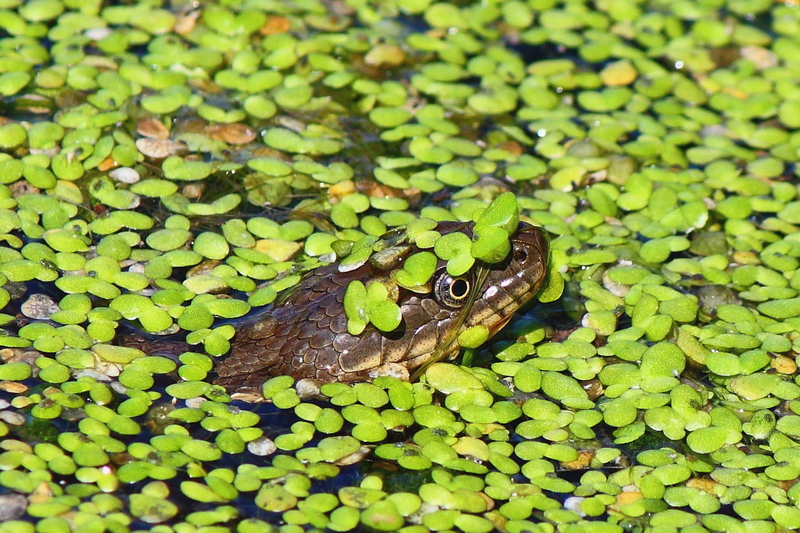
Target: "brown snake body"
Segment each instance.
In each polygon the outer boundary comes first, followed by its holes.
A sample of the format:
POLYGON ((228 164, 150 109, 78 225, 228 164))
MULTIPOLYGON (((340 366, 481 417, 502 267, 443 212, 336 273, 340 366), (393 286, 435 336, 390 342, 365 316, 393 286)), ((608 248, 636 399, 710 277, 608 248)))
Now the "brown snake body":
MULTIPOLYGON (((383 374, 398 375, 408 380, 408 373, 427 363, 435 351, 443 359, 454 357, 459 349, 453 329, 457 324, 460 331, 478 324, 486 325, 491 337, 506 324, 517 309, 533 297, 546 276, 547 243, 540 229, 521 222, 518 230, 511 238, 512 249, 505 260, 496 264, 478 264, 461 277, 453 278, 446 273, 446 261, 440 261, 426 292, 413 292, 400 287, 397 300, 403 319, 397 330, 385 334, 370 324, 359 336, 347 332, 347 318, 343 306, 344 295, 350 281, 359 280, 366 283, 375 278, 387 279, 388 272, 368 262, 353 270, 342 272, 336 262, 310 272, 283 298, 237 324, 230 354, 217 364, 215 383, 232 390, 255 389, 272 377, 280 375, 316 379, 322 382, 349 382, 366 381, 383 374), (478 265, 489 268, 481 287, 474 287, 478 265), (465 309, 467 295, 475 289, 474 304, 465 309)), ((443 234, 458 231, 472 236, 472 223, 440 222, 436 229, 443 234)), ((160 348, 139 344, 140 348, 149 353, 158 352, 160 348)), ((408 245, 403 258, 418 250, 414 245, 408 245)))

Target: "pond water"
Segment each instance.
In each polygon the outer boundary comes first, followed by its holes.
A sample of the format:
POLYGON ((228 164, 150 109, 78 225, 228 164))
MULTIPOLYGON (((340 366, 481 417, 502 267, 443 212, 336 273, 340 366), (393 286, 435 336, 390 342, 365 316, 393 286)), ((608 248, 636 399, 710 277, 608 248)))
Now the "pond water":
MULTIPOLYGON (((0 515, 0 533, 401 531, 524 532, 720 531, 775 532, 800 528, 800 387, 796 359, 800 346, 800 170, 800 6, 764 0, 643 1, 222 0, 206 1, 0 0, 0 515), (412 261, 446 261, 451 272, 504 259, 517 218, 545 229, 550 238, 549 276, 541 293, 490 341, 479 327, 460 339, 465 358, 430 366, 415 383, 383 375, 372 382, 316 385, 279 375, 245 396, 214 384, 215 370, 235 341, 237 319, 287 297, 305 273, 332 261, 365 261, 379 250, 378 237, 397 228, 422 254, 412 261), (152 336, 171 333, 189 344, 175 353, 145 352, 120 340, 131 331, 152 336), (440 244, 432 221, 479 221, 476 242, 440 244)), ((393 289, 421 288, 432 279, 413 268, 393 286, 384 279, 347 311, 349 327, 396 329, 393 289)))

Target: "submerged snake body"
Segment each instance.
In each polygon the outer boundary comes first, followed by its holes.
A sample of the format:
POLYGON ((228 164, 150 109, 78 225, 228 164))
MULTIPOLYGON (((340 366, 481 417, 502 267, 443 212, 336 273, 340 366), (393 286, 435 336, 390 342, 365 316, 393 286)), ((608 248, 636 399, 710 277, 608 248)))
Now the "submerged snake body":
MULTIPOLYGON (((273 376, 287 375, 297 378, 313 378, 323 382, 350 382, 365 381, 384 374, 400 375, 424 365, 439 347, 442 358, 454 357, 459 348, 452 330, 460 322, 459 331, 478 324, 486 325, 491 336, 504 326, 518 308, 534 296, 544 280, 546 272, 547 244, 540 230, 523 222, 511 238, 512 250, 503 262, 484 266, 490 268, 481 288, 474 289, 477 267, 455 279, 447 275, 445 261, 439 262, 426 292, 413 292, 400 287, 397 301, 402 313, 402 321, 397 330, 388 333, 380 331, 370 324, 359 336, 348 333, 348 319, 342 306, 348 283, 356 279, 365 283, 390 274, 368 262, 353 270, 342 272, 336 262, 309 273, 282 299, 236 325, 237 331, 232 341, 230 354, 217 365, 217 383, 231 390, 255 389, 273 376), (471 290, 477 290, 473 305, 463 310, 471 290)), ((472 236, 472 223, 440 222, 436 229, 443 234, 458 231, 472 236)), ((419 250, 414 245, 407 245, 401 259, 419 250)))

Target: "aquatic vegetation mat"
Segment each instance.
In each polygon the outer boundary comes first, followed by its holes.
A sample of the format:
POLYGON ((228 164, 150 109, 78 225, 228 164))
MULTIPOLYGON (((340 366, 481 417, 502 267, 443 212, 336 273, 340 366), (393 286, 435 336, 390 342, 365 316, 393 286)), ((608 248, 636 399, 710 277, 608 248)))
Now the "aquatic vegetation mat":
MULTIPOLYGON (((98 0, 0 0, 0 533, 400 531, 404 532, 777 532, 800 528, 800 389, 796 358, 800 345, 800 11, 796 3, 761 0, 623 1, 254 0, 102 2, 98 0), (551 280, 536 302, 487 344, 479 330, 463 337, 464 359, 434 364, 414 384, 386 376, 369 383, 315 385, 280 376, 263 384, 264 403, 238 397, 213 383, 215 362, 229 351, 239 318, 274 301, 300 281, 303 272, 344 257, 363 262, 380 236, 402 226, 455 273, 504 255, 512 218, 487 222, 476 242, 436 236, 426 220, 480 220, 481 210, 513 200, 520 218, 551 233, 551 280), (184 333, 193 351, 157 355, 117 342, 131 327, 149 334, 184 333)), ((391 330, 397 324, 390 298, 355 287, 349 314, 391 330)), ((422 287, 430 278, 430 255, 410 257, 396 282, 422 287)))

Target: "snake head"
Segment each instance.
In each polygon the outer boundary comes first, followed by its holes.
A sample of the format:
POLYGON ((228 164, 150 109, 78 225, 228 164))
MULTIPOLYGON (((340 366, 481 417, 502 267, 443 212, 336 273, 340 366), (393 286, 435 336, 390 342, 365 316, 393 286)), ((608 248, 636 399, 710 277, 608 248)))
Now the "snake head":
MULTIPOLYGON (((342 368, 349 368, 370 378, 388 374, 404 379, 418 375, 424 367, 434 362, 454 358, 460 349, 457 339, 460 333, 474 326, 486 326, 489 338, 505 326, 517 310, 535 296, 545 279, 547 271, 548 243, 541 229, 526 223, 520 223, 517 230, 510 238, 511 249, 504 260, 497 263, 476 262, 471 269, 461 275, 453 276, 448 272, 446 260, 439 261, 427 292, 402 291, 398 301, 403 319, 397 330, 389 333, 369 331, 338 359, 342 368)), ((462 232, 472 239, 474 225, 470 223, 440 222, 436 229, 444 235, 454 232, 462 232)))
MULTIPOLYGON (((533 298, 541 287, 547 275, 548 242, 541 229, 523 222, 510 240, 511 251, 502 262, 490 264, 478 262, 465 275, 454 277, 449 275, 443 261, 434 275, 433 288, 430 298, 437 303, 443 311, 438 314, 439 320, 434 319, 425 324, 421 324, 415 336, 433 337, 431 330, 436 330, 436 345, 430 352, 428 346, 411 350, 411 354, 419 353, 407 361, 408 370, 420 369, 434 362, 455 357, 461 347, 456 340, 460 333, 475 326, 485 326, 488 331, 488 338, 492 337, 510 321, 516 311, 533 298)), ((404 319, 407 313, 412 316, 414 305, 426 305, 433 310, 430 300, 419 303, 410 301, 403 309, 404 319)), ((463 229, 471 233, 472 224, 463 229)))

